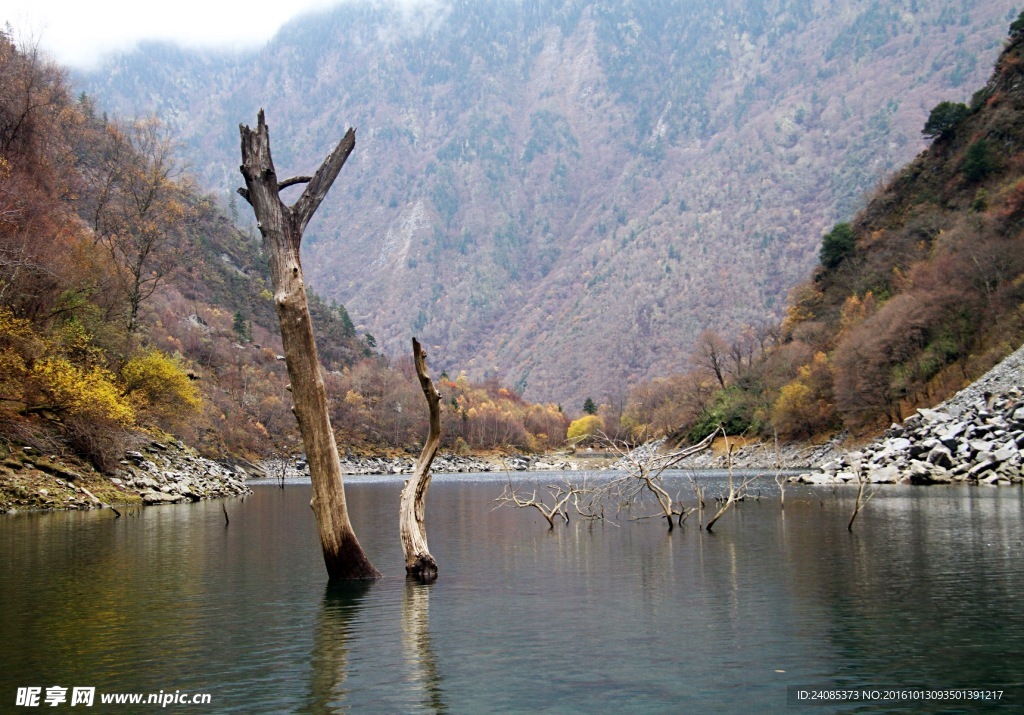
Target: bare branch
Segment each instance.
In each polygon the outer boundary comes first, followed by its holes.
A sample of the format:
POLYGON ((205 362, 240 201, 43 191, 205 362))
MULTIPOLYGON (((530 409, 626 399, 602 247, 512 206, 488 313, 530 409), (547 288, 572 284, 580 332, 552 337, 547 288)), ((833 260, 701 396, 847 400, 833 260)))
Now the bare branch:
POLYGON ((719 427, 726 440, 728 467, 729 490, 727 496, 722 499, 720 508, 705 527, 707 531, 711 532, 715 523, 736 503, 745 499, 745 489, 761 476, 756 475, 743 479, 737 488, 734 483, 732 456, 734 444, 728 442, 728 438, 723 428, 719 427))
POLYGON ((304 183, 309 183, 313 177, 309 176, 297 176, 278 182, 278 191, 297 184, 304 183))
POLYGON ((331 187, 333 183, 347 159, 355 147, 355 129, 351 127, 332 152, 326 158, 308 184, 301 197, 291 208, 298 233, 301 234, 310 219, 331 187))

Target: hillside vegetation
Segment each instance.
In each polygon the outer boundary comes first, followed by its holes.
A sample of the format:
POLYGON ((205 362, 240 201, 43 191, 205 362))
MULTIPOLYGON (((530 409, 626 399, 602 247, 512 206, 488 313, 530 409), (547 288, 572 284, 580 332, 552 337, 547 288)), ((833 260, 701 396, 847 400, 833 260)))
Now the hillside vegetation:
POLYGON ((692 357, 697 370, 671 378, 648 382, 632 392, 623 422, 625 430, 667 433, 678 429, 694 438, 721 420, 736 432, 745 430, 790 438, 811 436, 843 428, 868 433, 952 395, 1024 342, 1024 15, 1012 23, 1009 38, 989 82, 972 96, 969 104, 945 101, 935 105, 923 128, 932 145, 881 187, 850 223, 839 223, 824 235, 814 276, 794 289, 781 326, 727 340, 716 333, 703 334, 692 357))
POLYGON ((238 186, 237 127, 265 107, 280 170, 308 174, 350 125, 358 129, 357 149, 334 191, 343 197, 324 207, 306 232, 307 275, 318 292, 347 306, 357 327, 369 329, 391 356, 405 354, 409 333, 418 334, 440 368, 478 380, 497 375, 529 399, 580 405, 588 395, 605 403, 622 402, 631 384, 684 369, 697 337, 709 327, 731 336, 781 319, 787 291, 813 270, 822 233, 862 205, 864 195, 926 146, 919 131, 939 99, 963 102, 984 82, 1016 11, 1014 0, 834 0, 623 2, 619 0, 445 0, 441 2, 356 1, 291 22, 261 51, 238 54, 187 51, 153 44, 117 58, 83 80, 86 90, 114 112, 161 116, 182 138, 202 183, 224 200, 238 186))
MULTIPOLYGON (((65 72, 31 47, 20 47, 6 34, 0 34, 0 459, 22 446, 41 454, 85 458, 101 471, 115 470, 133 441, 175 435, 213 455, 258 457, 300 450, 264 261, 257 237, 236 227, 179 166, 174 136, 154 117, 127 122, 98 113, 87 94, 72 95, 65 72)), ((358 334, 344 306, 313 297, 311 309, 341 444, 354 449, 403 450, 417 444, 426 433, 426 407, 409 359, 390 362, 375 351, 372 333, 358 334)), ((502 446, 540 450, 563 441, 568 422, 556 406, 531 405, 494 381, 481 385, 442 376, 438 381, 446 393, 446 445, 464 449, 502 446)))

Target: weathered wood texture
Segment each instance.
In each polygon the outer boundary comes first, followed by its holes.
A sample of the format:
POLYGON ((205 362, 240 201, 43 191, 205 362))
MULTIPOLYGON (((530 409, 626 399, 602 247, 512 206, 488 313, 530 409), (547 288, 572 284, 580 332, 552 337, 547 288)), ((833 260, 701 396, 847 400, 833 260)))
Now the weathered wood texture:
POLYGON ((300 259, 300 247, 303 230, 330 188, 355 145, 355 131, 350 129, 313 176, 278 181, 271 155, 268 129, 261 109, 256 130, 240 124, 242 164, 240 169, 247 186, 238 191, 253 207, 262 237, 264 250, 268 258, 294 407, 308 461, 313 489, 311 506, 315 513, 327 571, 331 579, 364 579, 381 577, 358 543, 349 519, 336 442, 328 415, 327 400, 309 313, 300 259), (305 191, 293 206, 286 206, 279 197, 281 187, 306 182, 305 191))
POLYGON ((437 577, 438 571, 436 562, 429 551, 425 530, 425 498, 431 479, 430 469, 440 443, 440 396, 427 372, 426 355, 417 339, 412 338, 415 368, 429 408, 429 429, 427 439, 417 462, 414 475, 406 482, 401 495, 400 512, 400 533, 407 575, 421 581, 434 581, 437 577))

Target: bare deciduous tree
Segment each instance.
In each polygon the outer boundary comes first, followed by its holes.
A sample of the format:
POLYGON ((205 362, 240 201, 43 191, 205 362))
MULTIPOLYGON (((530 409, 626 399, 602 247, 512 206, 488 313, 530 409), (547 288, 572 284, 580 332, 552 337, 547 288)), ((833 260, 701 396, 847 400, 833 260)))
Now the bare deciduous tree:
POLYGON ((95 241, 109 251, 117 280, 125 301, 125 326, 129 334, 137 331, 141 304, 152 295, 164 280, 172 252, 181 250, 182 241, 176 239, 187 216, 188 209, 180 196, 180 171, 174 159, 175 145, 162 125, 153 117, 122 126, 112 123, 107 124, 104 151, 96 166, 88 168, 99 188, 90 210, 95 241))
MULTIPOLYGON (((585 483, 581 486, 567 481, 562 485, 547 485, 548 493, 552 500, 550 504, 542 498, 538 500, 536 488, 528 498, 520 495, 519 490, 513 486, 510 479, 502 493, 495 501, 501 506, 506 505, 521 508, 535 508, 545 519, 549 525, 549 530, 554 528, 556 518, 561 518, 569 523, 568 506, 571 501, 580 510, 578 500, 580 496, 587 493, 585 483)), ((582 515, 592 518, 601 518, 586 512, 580 511, 582 515)))
MULTIPOLYGON (((631 512, 647 498, 653 498, 658 508, 658 513, 653 515, 643 514, 635 518, 665 518, 669 532, 677 524, 681 525, 693 509, 686 507, 678 497, 674 499, 664 486, 664 472, 678 467, 686 458, 710 448, 717 434, 717 430, 699 443, 682 449, 674 449, 666 452, 637 450, 627 452, 614 446, 621 455, 620 461, 625 472, 594 491, 594 498, 590 501, 615 503, 617 509, 631 512)), ((594 511, 592 506, 588 511, 594 511)))
POLYGON ((697 367, 705 370, 714 376, 720 387, 725 388, 726 384, 725 375, 726 375, 729 345, 718 333, 708 328, 699 337, 693 353, 692 360, 697 367))
POLYGON ((751 476, 740 480, 738 486, 734 478, 732 459, 732 453, 734 445, 728 442, 728 438, 726 435, 726 445, 728 464, 728 492, 720 502, 720 506, 717 512, 707 524, 705 528, 707 532, 712 532, 714 524, 733 506, 745 497, 746 488, 757 479, 760 475, 751 476))
POLYGON ((238 191, 254 208, 270 267, 274 296, 296 415, 305 448, 314 494, 311 505, 315 513, 327 571, 331 579, 365 579, 381 577, 357 540, 348 515, 337 445, 328 414, 326 394, 309 313, 300 259, 300 246, 303 230, 330 188, 355 145, 355 131, 350 129, 312 177, 305 176, 279 181, 272 161, 268 129, 261 109, 256 131, 240 124, 242 164, 240 168, 247 186, 238 191), (308 184, 295 205, 285 206, 280 197, 280 189, 298 183, 308 184))
POLYGON ((858 491, 856 497, 854 509, 847 526, 848 531, 852 532, 854 522, 859 513, 876 493, 874 489, 867 489, 869 478, 866 474, 858 473, 858 491))

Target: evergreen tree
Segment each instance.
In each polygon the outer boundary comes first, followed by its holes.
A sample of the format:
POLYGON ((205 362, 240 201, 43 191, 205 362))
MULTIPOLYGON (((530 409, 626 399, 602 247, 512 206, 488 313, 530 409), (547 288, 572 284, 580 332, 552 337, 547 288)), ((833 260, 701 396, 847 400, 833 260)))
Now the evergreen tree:
POLYGON ((855 251, 855 235, 850 223, 840 223, 835 225, 832 231, 824 235, 819 257, 821 265, 828 270, 834 269, 855 251))

